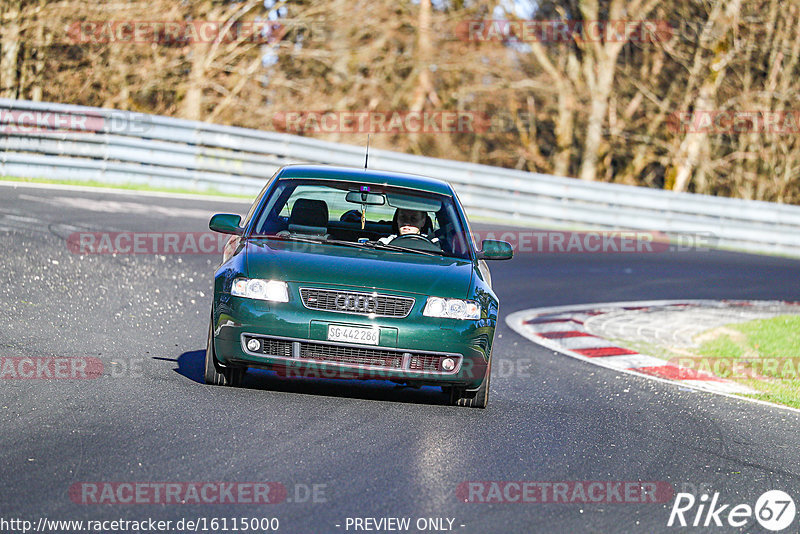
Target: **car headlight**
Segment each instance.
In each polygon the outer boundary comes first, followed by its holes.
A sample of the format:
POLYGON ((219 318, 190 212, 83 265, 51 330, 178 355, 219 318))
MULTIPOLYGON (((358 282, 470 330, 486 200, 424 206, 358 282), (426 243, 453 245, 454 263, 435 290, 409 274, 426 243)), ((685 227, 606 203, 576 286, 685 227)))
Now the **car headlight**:
POLYGON ((239 278, 234 280, 231 291, 232 295, 248 298, 276 302, 289 302, 287 282, 272 280, 250 279, 239 278))
POLYGON ((460 319, 469 320, 479 320, 482 312, 479 304, 471 300, 451 299, 447 299, 436 297, 429 297, 423 311, 423 315, 431 317, 460 319))

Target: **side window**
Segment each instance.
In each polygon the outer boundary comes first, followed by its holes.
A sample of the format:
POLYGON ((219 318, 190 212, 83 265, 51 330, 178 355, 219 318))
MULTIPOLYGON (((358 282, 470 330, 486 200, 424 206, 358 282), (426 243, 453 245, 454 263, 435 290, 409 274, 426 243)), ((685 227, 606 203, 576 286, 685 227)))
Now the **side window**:
POLYGON ((267 182, 251 206, 242 223, 242 227, 246 228, 253 216, 257 208, 261 203, 265 194, 270 187, 280 170, 277 170, 273 175, 267 182))

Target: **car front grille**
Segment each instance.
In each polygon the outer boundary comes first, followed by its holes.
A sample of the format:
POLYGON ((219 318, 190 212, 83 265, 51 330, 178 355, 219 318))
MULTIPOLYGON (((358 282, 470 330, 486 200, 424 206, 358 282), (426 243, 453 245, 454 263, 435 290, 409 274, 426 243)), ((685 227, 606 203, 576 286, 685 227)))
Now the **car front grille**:
POLYGON ((410 358, 409 367, 411 370, 426 371, 441 371, 440 363, 441 359, 439 356, 431 355, 414 355, 410 358))
POLYGON ((311 288, 301 288, 300 293, 304 306, 310 309, 321 310, 343 313, 351 313, 365 315, 374 315, 380 317, 396 317, 403 318, 408 316, 415 302, 414 298, 371 293, 331 290, 311 288))
POLYGON ((403 361, 402 353, 377 349, 313 343, 305 342, 300 342, 300 356, 303 358, 327 362, 340 363, 397 369, 401 369, 403 361))
POLYGON ((413 372, 427 372, 448 374, 458 372, 460 364, 450 371, 442 370, 442 361, 446 358, 452 358, 457 362, 461 362, 461 356, 456 354, 442 354, 394 350, 377 347, 369 347, 337 343, 317 342, 308 340, 276 338, 265 336, 244 334, 242 341, 245 348, 249 340, 256 339, 260 341, 260 347, 257 351, 246 350, 250 353, 300 361, 329 363, 360 367, 413 372))
POLYGON ((270 338, 258 338, 261 343, 261 349, 259 352, 265 355, 282 357, 285 358, 292 358, 292 342, 290 341, 270 338))

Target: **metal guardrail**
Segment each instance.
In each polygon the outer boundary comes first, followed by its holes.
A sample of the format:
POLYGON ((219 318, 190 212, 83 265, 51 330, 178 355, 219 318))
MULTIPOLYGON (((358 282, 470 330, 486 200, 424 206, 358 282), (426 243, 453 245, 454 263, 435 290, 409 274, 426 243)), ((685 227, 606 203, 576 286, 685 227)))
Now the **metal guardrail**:
MULTIPOLYGON (((114 110, 69 105, 0 99, 0 175, 21 177, 142 184, 255 195, 275 170, 286 163, 311 162, 361 167, 365 148, 290 135, 114 110)), ((370 168, 421 174, 451 182, 469 213, 497 218, 510 224, 587 229, 624 229, 713 235, 719 246, 800 256, 800 207, 772 203, 666 191, 613 184, 584 182, 573 179, 381 150, 370 149, 370 168)))

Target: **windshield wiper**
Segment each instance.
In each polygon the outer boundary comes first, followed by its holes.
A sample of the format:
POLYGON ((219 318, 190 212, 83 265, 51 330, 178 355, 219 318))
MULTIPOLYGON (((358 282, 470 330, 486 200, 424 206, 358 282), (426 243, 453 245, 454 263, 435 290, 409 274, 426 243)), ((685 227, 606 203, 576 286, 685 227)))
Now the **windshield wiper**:
POLYGON ((445 255, 442 253, 440 254, 435 252, 404 247, 388 244, 381 243, 377 241, 368 243, 366 244, 372 248, 415 253, 431 256, 445 255))
POLYGON ((259 238, 266 238, 307 243, 324 244, 329 244, 359 248, 364 248, 388 250, 415 253, 430 256, 440 256, 451 257, 443 251, 438 252, 416 249, 387 244, 382 243, 378 241, 369 241, 365 243, 359 243, 347 241, 331 239, 317 239, 304 237, 290 236, 266 235, 252 237, 259 238))
POLYGON ((305 243, 328 244, 361 248, 365 248, 362 244, 346 241, 331 239, 318 239, 307 237, 299 237, 290 235, 286 236, 272 235, 264 235, 260 236, 252 236, 255 238, 260 238, 275 239, 287 241, 293 241, 305 243))
POLYGON ((319 243, 332 244, 360 248, 364 248, 364 244, 348 241, 339 240, 331 239, 326 240, 320 240, 319 243))
POLYGON ((292 236, 281 236, 274 234, 276 235, 265 235, 251 236, 251 238, 258 239, 274 239, 286 241, 293 241, 305 243, 319 243, 324 242, 317 239, 292 236))

